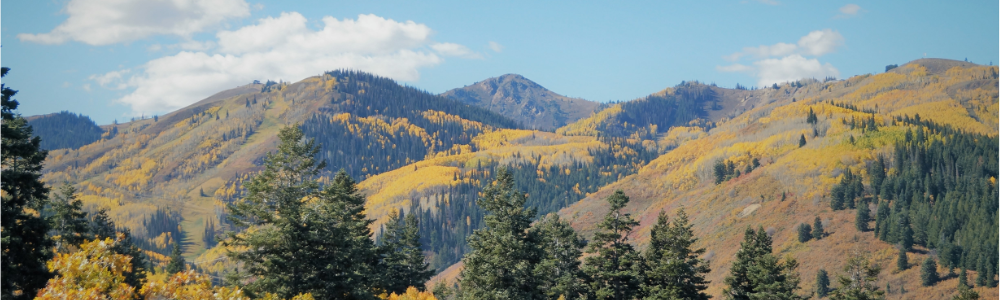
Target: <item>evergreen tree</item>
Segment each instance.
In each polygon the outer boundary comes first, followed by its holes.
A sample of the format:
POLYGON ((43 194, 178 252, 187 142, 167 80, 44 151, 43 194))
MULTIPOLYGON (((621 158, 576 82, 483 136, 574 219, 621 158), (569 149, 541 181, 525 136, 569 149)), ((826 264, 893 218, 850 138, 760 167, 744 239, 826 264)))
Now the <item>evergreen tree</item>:
POLYGON ((800 243, 804 243, 808 241, 812 238, 812 230, 811 226, 807 224, 801 223, 797 228, 798 235, 798 239, 800 243))
POLYGON ((800 148, 806 145, 806 140, 803 133, 803 135, 800 136, 799 145, 800 148))
POLYGON ((960 288, 957 295, 953 296, 952 300, 976 300, 980 299, 980 295, 974 290, 970 288, 960 288))
POLYGON ((827 271, 825 269, 821 269, 817 272, 816 283, 816 290, 815 292, 817 297, 820 298, 826 297, 830 290, 829 285, 830 283, 827 271))
POLYGON ((131 286, 136 287, 142 287, 146 282, 147 273, 150 267, 144 253, 135 243, 129 230, 125 228, 118 228, 108 215, 106 209, 101 209, 90 215, 89 223, 90 235, 93 239, 100 240, 111 238, 117 240, 111 248, 114 253, 124 255, 131 257, 132 270, 124 272, 125 282, 131 286))
MULTIPOLYGON (((2 191, 2 202, 0 216, 0 234, 2 242, 2 268, 0 272, 0 299, 32 299, 43 286, 51 275, 45 266, 46 262, 51 256, 51 240, 47 237, 48 224, 44 219, 28 210, 41 211, 46 204, 48 190, 40 180, 43 160, 47 157, 47 151, 39 149, 40 139, 32 136, 32 128, 27 125, 27 121, 15 112, 19 104, 13 97, 17 92, 1 84, 2 98, 0 139, 2 139, 2 176, 0 187, 2 191)), ((5 77, 10 68, 0 68, 0 77, 5 77)))
POLYGON ((869 227, 867 226, 871 219, 870 214, 870 210, 866 199, 862 198, 859 202, 856 214, 855 224, 857 229, 862 232, 868 231, 869 227))
POLYGON ((59 191, 50 202, 50 215, 48 219, 51 228, 50 232, 56 247, 57 251, 64 252, 68 246, 77 246, 84 242, 87 237, 88 230, 88 221, 84 212, 82 212, 82 203, 75 195, 76 189, 68 183, 64 183, 59 189, 59 191))
POLYGON ((981 287, 989 286, 988 285, 988 281, 993 279, 988 277, 987 266, 985 262, 986 261, 980 261, 982 262, 978 265, 977 272, 976 286, 981 287))
POLYGON ((165 269, 165 272, 170 275, 185 271, 186 269, 186 262, 182 254, 179 241, 174 241, 173 249, 170 256, 170 260, 168 264, 165 269))
POLYGON ((817 240, 822 239, 825 233, 821 219, 817 216, 814 221, 814 223, 812 229, 812 234, 813 238, 817 240))
POLYGON ((429 265, 425 262, 425 258, 421 249, 418 220, 414 214, 407 215, 404 220, 399 217, 399 213, 392 211, 389 216, 382 238, 382 245, 378 248, 383 256, 381 269, 384 273, 383 285, 387 293, 404 294, 408 287, 417 287, 421 292, 424 288, 424 283, 432 277, 434 272, 428 269, 429 265))
POLYGON ((434 286, 432 290, 433 295, 439 300, 444 300, 449 299, 453 293, 452 289, 448 288, 444 280, 439 280, 434 286))
POLYGON ((710 270, 707 261, 699 258, 705 252, 705 248, 692 249, 693 244, 697 241, 691 228, 686 212, 681 208, 673 222, 668 223, 668 219, 664 212, 660 212, 657 222, 653 227, 650 233, 650 243, 645 253, 646 271, 644 277, 645 281, 642 287, 646 299, 707 299, 711 298, 705 292, 708 282, 704 277, 710 270))
POLYGON ((897 268, 899 270, 904 270, 908 269, 909 265, 908 260, 908 256, 906 250, 902 248, 900 248, 898 254, 896 262, 897 268))
POLYGON ((606 198, 610 205, 609 211, 602 222, 598 225, 598 229, 588 247, 588 253, 593 254, 586 258, 583 270, 590 280, 589 293, 596 299, 614 299, 619 300, 636 298, 642 281, 641 274, 641 257, 634 249, 628 240, 628 235, 638 223, 630 215, 621 211, 630 200, 620 189, 611 195, 606 198))
POLYGON ((496 178, 482 193, 482 197, 477 200, 477 204, 489 213, 484 219, 486 227, 474 231, 468 239, 471 250, 463 259, 465 266, 460 275, 460 284, 462 288, 461 299, 544 299, 544 292, 537 289, 539 285, 533 273, 541 255, 536 232, 528 230, 532 219, 536 214, 534 209, 525 207, 526 195, 515 189, 512 173, 505 168, 499 168, 496 178))
POLYGON ((924 286, 931 286, 937 283, 939 276, 937 272, 937 263, 932 257, 928 257, 923 263, 921 267, 921 284, 924 286))
POLYGON ((337 173, 328 185, 320 187, 317 177, 325 164, 315 159, 319 149, 313 140, 306 140, 297 124, 280 129, 278 151, 270 153, 264 158, 264 169, 244 184, 248 195, 227 206, 229 221, 237 228, 247 229, 239 233, 229 231, 224 244, 230 251, 226 256, 241 264, 239 272, 228 276, 227 280, 233 284, 242 285, 251 296, 273 293, 279 297, 286 298, 309 292, 316 298, 359 299, 374 299, 373 291, 378 287, 378 255, 368 227, 371 223, 364 215, 364 197, 358 193, 355 181, 342 171, 337 173))
POLYGON ((810 107, 807 117, 807 123, 812 124, 816 124, 818 121, 817 115, 813 112, 812 108, 810 107))
POLYGON ((795 270, 798 264, 793 258, 787 257, 783 263, 772 252, 772 241, 762 227, 756 231, 749 227, 745 231, 744 239, 727 276, 724 281, 726 286, 724 292, 726 299, 801 299, 795 292, 798 288, 799 278, 795 270))
POLYGON ((907 251, 911 251, 914 242, 913 235, 913 231, 909 221, 909 213, 904 210, 899 215, 897 226, 897 231, 899 234, 898 240, 901 247, 907 251))
POLYGON ((580 269, 580 258, 582 254, 582 250, 586 243, 584 239, 578 236, 569 223, 561 220, 557 214, 551 213, 537 222, 531 229, 538 236, 543 253, 543 257, 535 267, 534 273, 539 282, 539 290, 543 291, 546 297, 550 299, 555 299, 561 296, 569 298, 577 298, 585 294, 585 287, 584 276, 580 269))
POLYGON ((840 286, 832 292, 831 299, 838 300, 857 300, 884 299, 885 292, 878 289, 876 282, 881 271, 881 267, 873 263, 864 255, 857 254, 851 256, 848 260, 843 269, 846 275, 838 275, 838 281, 840 286))
POLYGON ((967 270, 963 267, 962 267, 959 274, 958 281, 958 287, 959 289, 968 288, 970 287, 968 283, 967 274, 967 270))

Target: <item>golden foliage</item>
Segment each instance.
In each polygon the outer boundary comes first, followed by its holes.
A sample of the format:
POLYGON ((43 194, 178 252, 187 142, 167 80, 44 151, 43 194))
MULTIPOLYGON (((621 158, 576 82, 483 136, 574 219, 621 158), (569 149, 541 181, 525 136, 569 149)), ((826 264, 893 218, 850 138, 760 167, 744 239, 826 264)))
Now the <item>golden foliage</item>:
MULTIPOLYGON (((58 253, 47 265, 51 272, 56 273, 55 277, 49 280, 45 288, 39 292, 37 299, 132 299, 135 293, 135 288, 125 283, 124 273, 131 272, 132 266, 130 262, 132 258, 128 256, 114 253, 111 249, 117 241, 108 238, 104 240, 96 240, 83 243, 78 251, 71 253, 58 253)), ((119 239, 124 237, 119 235, 119 239)))
POLYGON ((589 117, 557 129, 556 133, 569 136, 578 135, 596 136, 599 133, 598 128, 604 123, 618 115, 623 111, 619 103, 608 108, 596 113, 589 117))
POLYGON ((146 283, 142 288, 141 294, 147 299, 167 299, 188 300, 205 299, 228 300, 250 300, 239 288, 221 287, 213 287, 210 280, 207 276, 196 273, 193 269, 177 273, 164 282, 160 281, 151 281, 146 283))
POLYGON ((398 295, 394 293, 387 295, 383 294, 379 296, 380 299, 387 300, 438 300, 430 291, 420 291, 416 288, 412 286, 407 288, 406 292, 401 295, 398 295))

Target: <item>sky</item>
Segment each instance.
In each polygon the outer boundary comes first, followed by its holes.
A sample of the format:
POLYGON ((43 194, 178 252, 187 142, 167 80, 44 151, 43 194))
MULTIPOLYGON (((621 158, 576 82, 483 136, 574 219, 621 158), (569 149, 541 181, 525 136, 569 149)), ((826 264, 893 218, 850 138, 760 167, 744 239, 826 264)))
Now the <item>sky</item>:
POLYGON ((925 57, 965 60, 984 65, 1000 62, 998 1, 964 1, 960 6, 947 1, 879 1, 875 2, 758 0, 706 1, 320 1, 187 0, 50 0, 6 2, 0 16, 0 64, 12 69, 1 82, 18 91, 19 113, 28 116, 65 110, 90 116, 99 124, 167 113, 228 89, 258 80, 295 81, 336 69, 356 69, 392 78, 403 84, 437 94, 511 72, 522 75, 559 94, 603 102, 638 98, 692 79, 725 87, 767 85, 804 78, 847 77, 884 71, 886 65, 899 64, 925 57))

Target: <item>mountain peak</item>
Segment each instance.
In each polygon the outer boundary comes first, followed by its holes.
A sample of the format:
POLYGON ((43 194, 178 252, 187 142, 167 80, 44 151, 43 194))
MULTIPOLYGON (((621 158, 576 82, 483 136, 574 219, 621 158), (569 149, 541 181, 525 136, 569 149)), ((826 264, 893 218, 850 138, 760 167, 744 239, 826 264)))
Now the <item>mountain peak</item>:
POLYGON ((446 91, 442 96, 461 101, 468 104, 482 107, 519 121, 526 127, 544 130, 552 130, 590 115, 598 107, 598 103, 576 98, 571 98, 552 92, 539 84, 518 74, 510 73, 486 79, 465 87, 446 91))

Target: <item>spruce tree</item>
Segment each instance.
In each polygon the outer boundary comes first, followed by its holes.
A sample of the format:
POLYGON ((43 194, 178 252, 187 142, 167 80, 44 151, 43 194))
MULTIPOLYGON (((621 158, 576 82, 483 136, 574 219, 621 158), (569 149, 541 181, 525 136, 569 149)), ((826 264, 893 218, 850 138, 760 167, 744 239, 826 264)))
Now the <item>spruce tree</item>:
POLYGON ((227 206, 229 220, 238 228, 247 229, 240 232, 228 232, 224 244, 230 251, 227 256, 241 265, 238 274, 230 274, 227 279, 230 283, 242 286, 249 295, 254 296, 272 293, 282 298, 289 298, 302 293, 311 293, 315 298, 362 299, 374 299, 373 290, 377 289, 381 275, 378 268, 379 258, 368 226, 372 223, 364 215, 364 196, 359 194, 355 181, 341 169, 327 185, 320 187, 317 176, 326 164, 315 159, 319 149, 314 140, 307 140, 297 124, 280 129, 278 151, 270 153, 264 158, 264 169, 244 184, 248 195, 227 206))
POLYGON ((899 233, 898 240, 901 247, 907 251, 911 251, 914 241, 913 234, 914 234, 909 221, 909 213, 904 209, 899 215, 897 225, 897 231, 895 231, 899 233))
POLYGON ((992 278, 988 278, 987 266, 985 261, 981 256, 981 260, 979 264, 977 269, 977 273, 976 286, 980 287, 984 287, 988 286, 988 280, 992 280, 992 278))
POLYGON ((150 267, 146 256, 143 252, 136 244, 127 228, 118 228, 108 215, 106 209, 101 209, 90 215, 88 228, 90 230, 88 239, 96 239, 100 240, 111 238, 116 240, 111 249, 115 254, 127 255, 131 257, 132 271, 123 273, 126 283, 134 287, 142 287, 146 282, 147 273, 150 267))
POLYGON ((902 248, 900 248, 898 254, 896 262, 897 269, 900 270, 904 270, 908 269, 909 266, 908 257, 906 250, 902 248))
POLYGON ((799 145, 800 148, 806 145, 806 140, 803 133, 803 135, 800 136, 799 145))
POLYGON ((960 288, 955 296, 953 296, 952 300, 976 300, 980 299, 980 295, 974 290, 970 288, 960 288))
POLYGON ((807 224, 801 223, 797 228, 798 236, 798 240, 800 243, 804 243, 808 241, 812 238, 812 230, 811 226, 807 224))
POLYGON ((814 223, 812 229, 812 237, 817 240, 818 240, 822 239, 825 233, 821 219, 817 216, 818 217, 815 217, 814 223))
POLYGON ((584 276, 580 268, 580 258, 582 254, 582 250, 586 243, 584 239, 578 236, 568 222, 561 220, 557 214, 552 213, 539 220, 531 229, 539 239, 539 244, 543 252, 541 259, 534 269, 534 276, 538 279, 539 289, 550 299, 555 299, 561 296, 574 299, 586 294, 584 276))
POLYGON ((830 283, 827 271, 825 269, 821 269, 817 272, 816 281, 816 289, 815 293, 818 298, 826 297, 830 290, 829 284, 830 283))
POLYGON ((869 230, 868 224, 871 219, 870 214, 870 210, 866 199, 862 198, 859 202, 856 214, 855 223, 857 229, 862 232, 865 232, 869 230))
POLYGON ((484 218, 485 227, 474 231, 467 239, 471 251, 462 258, 465 266, 460 275, 461 299, 544 299, 544 291, 538 290, 539 284, 533 274, 536 265, 542 255, 539 247, 536 232, 528 230, 536 213, 534 209, 525 207, 526 198, 525 194, 515 189, 513 175, 507 168, 500 168, 494 181, 485 188, 476 203, 488 213, 484 218))
POLYGON ((937 272, 937 262, 931 257, 926 258, 921 267, 921 284, 924 286, 931 286, 937 283, 939 276, 937 272))
MULTIPOLYGON (((44 286, 51 275, 46 267, 46 262, 52 256, 51 249, 52 242, 48 237, 48 223, 41 217, 28 210, 41 211, 47 203, 48 188, 40 181, 42 166, 48 152, 39 148, 40 138, 33 137, 31 125, 15 111, 20 103, 11 98, 18 92, 1 83, 2 98, 0 139, 2 139, 2 174, 0 179, 2 192, 2 202, 0 214, 0 234, 2 242, 0 270, 0 299, 31 299, 44 286)), ((10 68, 0 68, 0 77, 5 77, 10 68)))
POLYGON ((880 290, 876 283, 881 270, 880 266, 871 262, 869 258, 861 254, 855 254, 848 258, 843 270, 847 274, 838 276, 839 287, 831 292, 831 299, 838 300, 863 300, 884 299, 885 292, 880 290))
POLYGON ((630 199, 619 189, 605 199, 610 205, 609 211, 602 222, 598 225, 598 229, 588 247, 588 253, 593 254, 586 258, 583 270, 590 280, 589 293, 596 299, 632 299, 637 296, 642 281, 640 269, 642 265, 641 257, 634 249, 628 240, 628 235, 638 223, 630 215, 622 211, 630 199))
POLYGON ((744 239, 727 276, 724 281, 726 286, 724 292, 726 299, 735 299, 739 300, 750 299, 802 299, 794 293, 798 289, 799 278, 795 270, 798 264, 793 258, 787 257, 783 262, 772 253, 772 241, 762 227, 756 231, 749 227, 745 231, 744 239))
POLYGON ((408 287, 415 287, 422 291, 424 287, 424 283, 432 277, 434 272, 428 269, 429 265, 425 262, 425 258, 421 249, 418 221, 413 213, 401 219, 398 212, 394 211, 389 214, 389 219, 386 223, 381 245, 378 250, 383 255, 381 269, 385 276, 382 280, 387 293, 404 294, 408 287))
POLYGON ((172 275, 186 270, 186 262, 182 254, 179 241, 174 241, 173 249, 171 253, 169 262, 165 269, 165 273, 172 275))
POLYGON ((958 287, 959 289, 968 288, 970 287, 968 283, 967 275, 967 271, 965 267, 961 267, 958 279, 958 287))
POLYGON ((55 244, 57 251, 64 252, 70 246, 77 246, 84 242, 89 231, 86 215, 82 210, 82 202, 76 196, 74 187, 68 183, 64 183, 59 189, 59 192, 50 201, 49 215, 50 234, 55 244))
POLYGON ((644 277, 645 281, 642 287, 646 299, 707 299, 711 298, 704 292, 709 282, 704 278, 710 269, 707 261, 698 257, 706 252, 704 248, 692 249, 693 244, 698 240, 694 236, 688 217, 685 211, 681 209, 674 220, 670 223, 664 212, 660 212, 657 222, 650 231, 650 241, 645 254, 646 269, 644 277))

